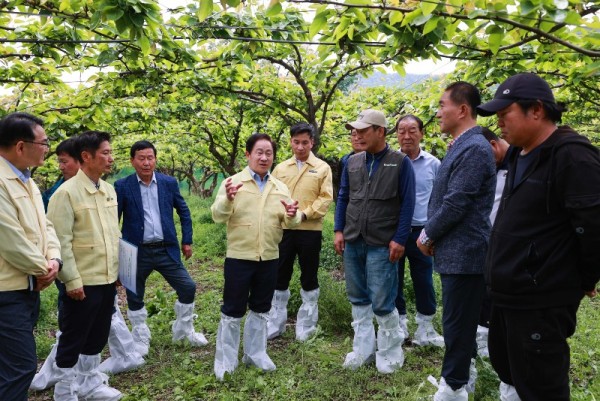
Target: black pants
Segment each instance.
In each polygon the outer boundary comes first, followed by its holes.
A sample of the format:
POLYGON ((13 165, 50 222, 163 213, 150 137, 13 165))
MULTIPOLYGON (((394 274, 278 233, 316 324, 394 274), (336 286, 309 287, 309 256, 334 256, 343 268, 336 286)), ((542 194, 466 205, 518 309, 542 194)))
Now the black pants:
POLYGON ((230 258, 225 258, 224 273, 225 278, 223 298, 223 304, 221 308, 221 312, 229 317, 240 318, 244 316, 246 312, 247 306, 253 311, 257 313, 264 313, 269 312, 277 278, 277 273, 278 259, 266 261, 253 261, 230 258))
POLYGON ((281 291, 287 290, 292 276, 294 263, 297 255, 298 256, 301 273, 300 278, 302 290, 309 291, 319 288, 317 274, 320 261, 320 255, 322 240, 322 232, 311 230, 286 230, 284 231, 282 240, 279 245, 279 266, 276 289, 281 291))
POLYGON ((576 326, 576 314, 579 304, 538 310, 520 310, 504 308, 493 305, 490 324, 489 341, 490 360, 501 381, 514 386, 522 400, 533 401, 566 401, 570 399, 569 381, 568 376, 570 361, 570 350, 567 340, 574 333, 576 326))
POLYGON ((69 368, 74 366, 77 362, 80 354, 89 355, 99 354, 107 343, 110 329, 116 291, 116 287, 113 283, 104 285, 84 286, 85 298, 80 301, 71 299, 67 294, 62 295, 61 326, 62 333, 59 339, 56 358, 56 365, 61 368, 69 368))
POLYGON ((36 348, 33 331, 39 305, 39 293, 27 290, 20 290, 16 291, 0 291, 0 401, 26 401, 28 389, 36 372, 37 365, 36 348))
POLYGON ((470 359, 476 356, 477 349, 476 342, 476 332, 480 309, 485 289, 483 275, 441 274, 443 313, 442 320, 445 351, 441 375, 449 386, 455 390, 468 383, 469 376, 470 359))

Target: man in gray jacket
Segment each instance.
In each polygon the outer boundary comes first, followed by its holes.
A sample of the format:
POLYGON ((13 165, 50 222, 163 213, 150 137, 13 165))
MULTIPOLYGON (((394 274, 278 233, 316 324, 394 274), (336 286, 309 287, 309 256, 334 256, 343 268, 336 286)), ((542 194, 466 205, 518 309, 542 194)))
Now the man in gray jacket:
POLYGON ((467 385, 472 357, 476 356, 476 332, 480 307, 484 293, 483 267, 491 228, 489 217, 493 205, 496 177, 494 158, 489 142, 481 135, 481 127, 476 125, 476 108, 481 102, 479 91, 471 83, 457 82, 447 87, 440 101, 436 117, 440 120, 441 131, 450 135, 452 139, 435 179, 428 208, 428 219, 416 244, 424 254, 434 256, 434 270, 440 274, 442 286, 443 319, 443 334, 446 348, 442 368, 440 384, 433 401, 468 400, 467 385))

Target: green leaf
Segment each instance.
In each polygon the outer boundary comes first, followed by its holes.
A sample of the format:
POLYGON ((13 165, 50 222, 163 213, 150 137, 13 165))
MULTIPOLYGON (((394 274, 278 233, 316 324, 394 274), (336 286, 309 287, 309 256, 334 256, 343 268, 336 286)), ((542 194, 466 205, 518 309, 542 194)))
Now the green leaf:
POLYGON ((427 15, 421 15, 417 17, 413 20, 413 25, 419 26, 425 23, 430 20, 433 16, 434 15, 431 14, 427 15))
POLYGON ((433 17, 425 23, 423 30, 423 34, 425 35, 430 32, 434 30, 437 26, 439 21, 439 18, 437 17, 433 17))
POLYGON ((212 13, 213 9, 213 0, 200 0, 200 6, 198 12, 198 17, 200 21, 203 21, 212 13))
POLYGON ((402 21, 404 17, 404 14, 401 12, 394 10, 395 11, 391 11, 389 15, 389 21, 391 25, 393 25, 397 23, 402 21))
POLYGON ((489 34, 490 32, 488 39, 489 47, 493 54, 497 54, 498 51, 504 37, 505 33, 503 29, 495 25, 488 28, 489 34))
POLYGON ((420 3, 420 7, 422 11, 423 15, 430 15, 436 8, 438 3, 434 1, 421 1, 420 3))
POLYGON ((265 16, 270 17, 276 16, 282 12, 282 6, 280 2, 277 2, 271 6, 266 10, 265 15, 265 16))
POLYGON ((144 34, 142 34, 138 42, 139 42, 140 47, 144 55, 148 55, 150 51, 150 47, 151 43, 148 37, 144 34))
POLYGON ((124 15, 124 11, 116 6, 111 6, 113 7, 108 7, 104 8, 103 13, 103 14, 107 19, 115 21, 119 19, 124 15))
POLYGON ((309 37, 312 38, 327 24, 327 16, 328 12, 326 11, 315 16, 312 23, 311 24, 309 30, 309 37))

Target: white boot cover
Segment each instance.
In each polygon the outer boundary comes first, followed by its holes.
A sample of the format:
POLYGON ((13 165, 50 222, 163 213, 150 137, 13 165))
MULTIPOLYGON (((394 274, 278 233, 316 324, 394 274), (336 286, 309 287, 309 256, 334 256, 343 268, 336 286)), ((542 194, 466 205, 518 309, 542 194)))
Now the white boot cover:
POLYGON ((437 333, 433 325, 433 319, 434 315, 429 316, 417 313, 415 319, 417 325, 417 329, 414 337, 413 344, 420 346, 431 345, 439 347, 444 347, 444 340, 442 336, 437 333))
POLYGON ((475 391, 475 386, 478 374, 476 366, 476 360, 477 359, 473 358, 471 360, 469 372, 469 378, 468 382, 465 387, 465 388, 468 394, 469 393, 473 394, 475 391))
POLYGON ((402 334, 405 340, 409 337, 408 325, 408 321, 407 316, 406 314, 402 315, 399 315, 399 323, 402 334))
POLYGON ((268 334, 268 339, 272 339, 281 335, 285 332, 287 319, 287 305, 290 297, 290 293, 289 289, 283 291, 275 290, 272 301, 272 306, 269 315, 267 328, 268 334))
POLYGON ((500 382, 499 391, 500 389, 500 401, 521 401, 521 400, 517 392, 515 387, 506 383, 502 382, 500 382))
POLYGON ((355 370, 363 365, 371 362, 375 357, 376 348, 375 337, 375 332, 373 322, 373 315, 372 306, 370 305, 352 305, 352 313, 353 319, 352 326, 354 330, 353 350, 346 355, 343 367, 355 370))
POLYGON ((438 389, 434 396, 433 401, 468 401, 468 394, 464 386, 456 390, 454 390, 446 383, 444 378, 442 377, 439 382, 438 389))
POLYGON ((150 330, 146 323, 148 315, 146 308, 144 307, 139 310, 133 311, 128 308, 127 316, 132 325, 132 329, 131 333, 135 344, 135 349, 142 357, 148 355, 151 336, 150 330))
POLYGON ((241 361, 247 365, 253 365, 264 371, 276 370, 276 367, 266 352, 267 340, 267 325, 268 313, 257 313, 250 311, 245 321, 243 337, 244 343, 244 355, 241 361))
POLYGON ((203 334, 195 331, 193 325, 193 320, 198 316, 193 313, 195 303, 185 304, 176 301, 175 306, 176 319, 172 326, 172 330, 173 336, 172 335, 173 342, 186 339, 192 346, 203 346, 209 343, 203 334))
POLYGON ((226 372, 231 373, 235 370, 238 364, 238 354, 240 339, 240 332, 241 318, 234 318, 221 313, 221 319, 218 328, 216 343, 216 348, 214 366, 214 372, 217 379, 222 381, 226 372))
POLYGON ((404 340, 399 323, 399 314, 395 308, 392 313, 382 316, 375 316, 379 326, 377 336, 377 341, 376 364, 377 370, 381 373, 392 373, 403 366, 404 358, 402 347, 404 340))
POLYGON ((78 389, 76 381, 76 374, 74 368, 59 368, 54 361, 52 368, 57 381, 54 388, 54 395, 53 397, 55 401, 78 401, 78 389))
POLYGON ((305 291, 301 289, 302 304, 298 311, 296 326, 296 339, 300 341, 305 341, 313 335, 317 329, 318 313, 318 300, 320 292, 319 288, 309 291, 305 291))
POLYGON ((116 304, 116 311, 112 314, 111 326, 108 341, 110 356, 100 364, 99 369, 102 372, 114 374, 134 369, 144 364, 144 359, 136 350, 135 344, 133 337, 126 324, 120 310, 116 304))
POLYGON ((486 327, 478 325, 477 330, 476 339, 478 351, 478 355, 483 358, 485 357, 489 357, 488 340, 488 335, 489 329, 486 327))
POLYGON ((122 398, 122 394, 117 390, 108 386, 108 376, 98 370, 101 358, 100 354, 94 355, 88 355, 80 354, 79 359, 75 367, 76 375, 76 381, 78 389, 79 400, 92 401, 115 401, 122 398))
POLYGON ((56 333, 56 341, 53 345, 50 352, 39 371, 35 376, 29 388, 30 390, 39 391, 46 389, 54 385, 58 382, 58 377, 59 373, 56 369, 55 361, 58 343, 58 340, 62 332, 58 331, 56 333))

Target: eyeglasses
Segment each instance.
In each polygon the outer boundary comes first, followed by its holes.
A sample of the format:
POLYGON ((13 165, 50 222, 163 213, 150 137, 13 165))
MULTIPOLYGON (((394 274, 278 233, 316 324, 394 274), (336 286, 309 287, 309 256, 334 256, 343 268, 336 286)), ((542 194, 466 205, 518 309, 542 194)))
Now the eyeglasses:
POLYGON ((39 141, 23 140, 23 142, 31 143, 40 145, 45 146, 49 148, 50 148, 50 141, 51 140, 47 139, 44 141, 39 141))

